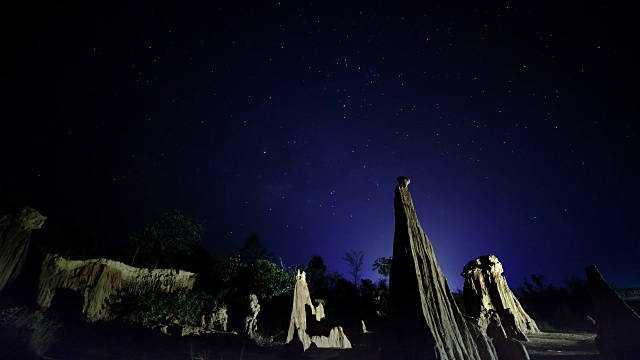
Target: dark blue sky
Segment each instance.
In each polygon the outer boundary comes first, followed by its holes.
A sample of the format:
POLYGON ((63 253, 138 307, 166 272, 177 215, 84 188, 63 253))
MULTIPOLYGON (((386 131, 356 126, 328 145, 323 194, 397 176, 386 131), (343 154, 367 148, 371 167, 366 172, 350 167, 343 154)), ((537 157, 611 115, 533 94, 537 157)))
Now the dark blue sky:
POLYGON ((127 4, 74 2, 16 5, 3 11, 2 32, 6 65, 2 70, 2 170, 0 196, 5 208, 29 204, 48 216, 50 226, 73 225, 93 231, 102 245, 125 241, 131 232, 174 207, 206 222, 205 247, 220 256, 240 247, 250 232, 257 232, 273 254, 292 265, 305 263, 315 254, 322 255, 330 269, 347 273, 340 254, 352 249, 365 251, 367 277, 378 277, 369 269, 375 258, 391 255, 393 236, 393 192, 398 174, 412 178, 410 189, 423 227, 435 247, 437 258, 453 290, 463 283, 459 274, 467 261, 490 252, 498 256, 513 287, 530 273, 539 273, 558 284, 572 275, 584 276, 584 268, 594 262, 609 281, 616 286, 640 286, 639 207, 637 57, 631 54, 638 37, 628 10, 616 3, 589 5, 573 2, 521 6, 512 3, 399 5, 387 1, 355 5, 301 1, 266 1, 253 4, 205 2, 165 5, 150 3, 127 4))

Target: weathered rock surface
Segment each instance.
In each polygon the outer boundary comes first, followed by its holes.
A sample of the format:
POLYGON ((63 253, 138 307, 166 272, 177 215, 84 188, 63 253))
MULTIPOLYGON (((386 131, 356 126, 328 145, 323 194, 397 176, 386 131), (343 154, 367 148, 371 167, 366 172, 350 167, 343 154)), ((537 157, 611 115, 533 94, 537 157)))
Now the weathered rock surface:
POLYGON ((486 255, 471 261, 465 266, 461 275, 465 279, 463 292, 466 315, 472 319, 486 334, 489 324, 495 313, 499 315, 508 337, 526 341, 526 334, 541 332, 535 322, 525 311, 509 287, 503 273, 503 266, 495 255, 486 255))
POLYGON ((367 330, 366 324, 365 324, 364 320, 361 320, 362 331, 364 334, 368 334, 372 333, 371 331, 367 330))
POLYGON ((108 301, 115 299, 123 293, 142 293, 152 291, 172 292, 184 289, 188 290, 192 289, 196 278, 196 274, 181 270, 136 268, 117 261, 105 259, 79 260, 69 260, 57 255, 48 254, 43 262, 39 280, 38 303, 41 307, 48 308, 55 294, 57 288, 71 289, 80 292, 84 298, 82 311, 86 320, 93 321, 108 318, 108 301))
POLYGON ((249 305, 250 315, 245 318, 245 333, 252 339, 258 339, 259 336, 257 330, 258 330, 257 325, 257 317, 260 311, 260 306, 257 295, 251 294, 249 297, 249 305))
MULTIPOLYGON (((176 328, 180 328, 180 336, 185 336, 193 334, 196 335, 210 334, 214 333, 227 332, 228 316, 226 307, 222 307, 217 310, 207 315, 203 315, 201 318, 200 326, 182 326, 178 323, 174 324, 176 328)), ((172 335, 168 325, 163 325, 159 327, 161 331, 168 335, 172 335)))
MULTIPOLYGON (((222 307, 217 310, 207 315, 202 315, 200 323, 200 326, 182 326, 177 322, 171 325, 181 331, 181 336, 185 336, 193 334, 196 335, 210 334, 214 333, 227 332, 228 316, 226 307, 222 307)), ((168 335, 172 335, 168 325, 162 325, 159 330, 168 335)))
MULTIPOLYGON (((501 320, 502 318, 498 313, 492 310, 489 310, 488 326, 486 330, 486 334, 491 340, 496 352, 498 359, 521 360, 529 360, 529 355, 524 345, 518 340, 514 336, 515 329, 510 325, 504 326, 501 320)), ((506 321, 511 325, 513 322, 512 317, 506 321)))
POLYGON ((317 299, 315 300, 317 305, 315 309, 315 313, 316 321, 320 321, 325 318, 325 314, 323 301, 317 299))
POLYGON ((208 330, 212 332, 217 330, 226 332, 228 329, 228 316, 226 307, 222 307, 207 316, 203 315, 201 322, 201 327, 208 330))
POLYGON ((513 338, 504 337, 502 338, 496 338, 492 339, 492 341, 497 353, 498 359, 511 360, 529 360, 530 357, 526 348, 521 342, 513 338))
POLYGON ((341 326, 338 326, 331 329, 329 336, 311 336, 311 342, 315 344, 319 348, 350 348, 352 347, 350 342, 347 338, 341 326))
MULTIPOLYGON (((307 319, 305 306, 309 306, 315 316, 315 308, 312 303, 306 280, 306 275, 304 271, 302 273, 298 270, 296 282, 294 289, 294 294, 292 310, 286 343, 289 343, 294 337, 298 330, 306 331, 307 325, 307 319)), ((308 344, 304 344, 304 349, 308 349, 308 344)))
POLYGON ((640 317, 620 297, 606 282, 594 264, 586 268, 588 282, 591 289, 592 301, 597 335, 596 344, 601 356, 606 359, 637 359, 640 355, 640 317))
POLYGON ((381 355, 383 359, 496 359, 490 351, 480 354, 474 338, 468 328, 466 322, 455 303, 446 279, 437 263, 432 245, 421 227, 408 189, 409 179, 405 177, 398 177, 399 186, 395 189, 395 231, 393 249, 393 263, 390 274, 389 307, 390 327, 383 346, 381 355))
MULTIPOLYGON (((319 322, 324 316, 324 311, 323 306, 321 312, 322 316, 319 320, 316 309, 313 305, 311 300, 305 273, 298 270, 296 284, 294 290, 294 296, 290 323, 286 341, 287 344, 292 343, 301 342, 305 351, 310 347, 313 342, 318 348, 351 348, 351 344, 344 332, 342 327, 338 326, 331 329, 328 336, 309 336, 306 331, 307 329, 307 317, 306 306, 309 306, 313 315, 315 315, 314 319, 319 322)), ((321 302, 318 307, 322 306, 321 302)))
POLYGON ((6 215, 0 218, 0 291, 2 291, 6 285, 16 279, 22 270, 26 257, 30 242, 31 231, 41 228, 46 218, 37 211, 29 207, 23 207, 15 212, 14 214, 6 215))
POLYGON ((483 332, 481 328, 473 322, 468 321, 467 326, 475 342, 481 359, 498 359, 497 355, 496 350, 491 340, 488 339, 485 332, 483 332))

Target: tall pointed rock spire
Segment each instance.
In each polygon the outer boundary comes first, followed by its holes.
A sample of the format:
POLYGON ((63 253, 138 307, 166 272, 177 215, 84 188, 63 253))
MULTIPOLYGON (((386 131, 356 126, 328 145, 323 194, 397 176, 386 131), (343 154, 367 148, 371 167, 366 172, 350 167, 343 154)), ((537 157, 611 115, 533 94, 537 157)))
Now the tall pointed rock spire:
POLYGON ((492 352, 480 354, 477 347, 486 342, 486 338, 481 339, 473 336, 467 327, 466 322, 454 301, 446 279, 437 263, 432 245, 419 223, 408 187, 409 178, 399 176, 395 194, 395 229, 393 251, 393 261, 390 276, 390 321, 389 332, 382 350, 382 359, 490 359, 495 358, 492 352))

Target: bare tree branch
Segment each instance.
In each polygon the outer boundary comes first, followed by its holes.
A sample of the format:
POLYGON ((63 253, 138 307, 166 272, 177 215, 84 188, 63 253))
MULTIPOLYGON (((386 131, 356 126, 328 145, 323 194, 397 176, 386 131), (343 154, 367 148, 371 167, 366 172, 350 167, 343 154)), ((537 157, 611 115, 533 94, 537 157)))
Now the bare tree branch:
POLYGON ((349 273, 354 279, 354 283, 357 287, 360 277, 360 273, 364 262, 364 254, 362 250, 351 250, 350 252, 346 252, 343 256, 342 259, 346 262, 350 269, 349 273))

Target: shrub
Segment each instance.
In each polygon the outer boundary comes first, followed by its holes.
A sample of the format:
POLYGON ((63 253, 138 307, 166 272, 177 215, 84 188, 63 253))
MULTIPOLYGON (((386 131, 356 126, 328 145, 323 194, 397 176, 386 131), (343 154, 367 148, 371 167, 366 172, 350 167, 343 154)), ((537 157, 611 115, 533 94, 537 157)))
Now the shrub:
POLYGON ((127 294, 122 297, 119 302, 112 305, 112 310, 115 316, 127 322, 143 325, 149 327, 153 327, 157 325, 172 322, 184 325, 198 326, 202 315, 208 314, 224 306, 218 298, 200 291, 193 292, 184 290, 179 292, 169 293, 156 291, 136 294, 127 294))
POLYGON ((130 250, 133 256, 130 265, 141 267, 191 269, 195 255, 201 250, 201 239, 204 228, 202 223, 177 210, 164 213, 161 217, 145 227, 135 232, 130 238, 130 250))
POLYGON ((250 292, 257 294, 258 298, 268 300, 279 295, 292 292, 293 284, 295 284, 295 280, 293 272, 288 268, 283 265, 279 266, 273 262, 266 260, 256 260, 251 265, 251 270, 253 282, 250 292))

